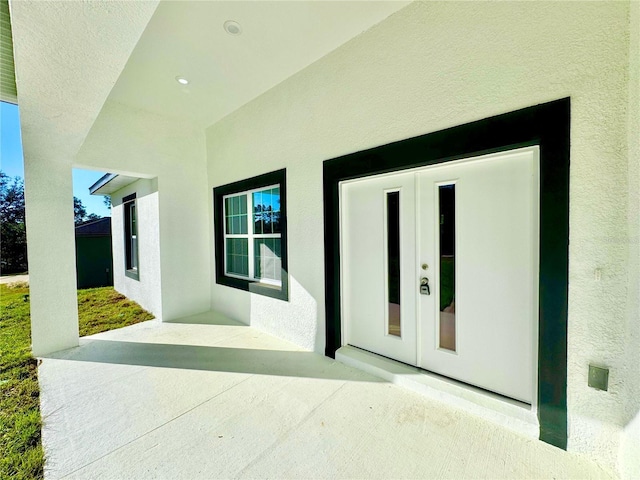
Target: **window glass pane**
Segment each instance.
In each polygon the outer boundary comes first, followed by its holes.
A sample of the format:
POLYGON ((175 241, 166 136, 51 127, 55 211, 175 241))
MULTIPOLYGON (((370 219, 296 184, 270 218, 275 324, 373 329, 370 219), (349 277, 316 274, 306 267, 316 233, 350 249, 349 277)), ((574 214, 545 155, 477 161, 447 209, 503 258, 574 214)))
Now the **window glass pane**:
POLYGON ((262 192, 254 192, 253 195, 253 204, 254 212, 256 213, 262 210, 262 192))
POLYGON ((276 258, 275 263, 275 274, 274 279, 278 281, 281 281, 282 273, 281 260, 280 258, 276 258))
POLYGON ((248 239, 244 238, 226 238, 226 257, 227 273, 231 273, 237 275, 248 276, 248 239))
POLYGON ((248 265, 248 254, 246 257, 244 254, 241 258, 241 269, 242 275, 244 275, 248 276, 249 272, 248 265))
POLYGON ((131 227, 131 232, 132 236, 137 234, 137 229, 136 210, 136 206, 135 202, 130 203, 131 227))
POLYGON ((239 222, 239 234, 247 234, 247 216, 246 214, 238 216, 239 222))
POLYGON ((254 234, 260 234, 281 233, 280 218, 280 189, 278 188, 268 189, 259 192, 255 192, 253 196, 254 204, 254 234))
POLYGON ((272 215, 272 227, 273 233, 281 233, 280 214, 279 210, 278 212, 274 212, 272 215))
POLYGON ((388 332, 390 335, 401 336, 400 307, 400 192, 390 192, 386 194, 387 220, 387 251, 388 299, 388 332))
POLYGON ((439 306, 440 313, 439 326, 439 347, 453 351, 456 351, 455 284, 455 185, 444 185, 439 187, 439 214, 440 218, 439 233, 440 253, 439 266, 440 274, 439 283, 440 287, 439 306))
POLYGON ((253 195, 253 206, 254 228, 254 234, 263 234, 262 219, 262 196, 261 192, 255 192, 253 195))
POLYGON ((247 234, 248 227, 247 222, 247 194, 225 198, 225 218, 226 234, 247 234))
POLYGON ((280 257, 281 245, 281 240, 278 238, 260 238, 254 240, 254 274, 255 278, 266 278, 276 280, 281 280, 281 261, 280 257))
POLYGON ((270 212, 272 208, 271 209, 272 199, 271 190, 269 189, 270 190, 265 190, 261 192, 262 194, 262 210, 266 212, 270 212))
POLYGON ((281 233, 280 224, 280 201, 279 188, 275 188, 271 190, 271 213, 270 217, 271 231, 273 233, 281 233))
POLYGON ((269 210, 267 210, 263 213, 262 217, 263 231, 264 234, 269 234, 273 233, 272 223, 272 219, 271 214, 269 210))
POLYGON ((247 215, 236 215, 227 219, 227 234, 247 234, 247 215))
POLYGON ((131 256, 132 254, 131 263, 131 269, 137 269, 138 265, 138 254, 137 239, 136 235, 131 238, 131 256))
POLYGON ((280 189, 277 187, 272 189, 267 189, 253 194, 254 210, 254 234, 260 234, 281 233, 280 216, 280 189))

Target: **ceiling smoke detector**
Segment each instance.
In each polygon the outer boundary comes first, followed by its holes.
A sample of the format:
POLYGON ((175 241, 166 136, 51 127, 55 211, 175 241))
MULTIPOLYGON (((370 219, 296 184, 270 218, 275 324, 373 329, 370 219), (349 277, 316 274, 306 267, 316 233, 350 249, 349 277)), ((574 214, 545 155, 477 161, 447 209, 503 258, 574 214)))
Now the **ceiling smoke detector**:
POLYGON ((239 35, 243 32, 240 25, 237 21, 229 20, 224 23, 224 27, 225 31, 231 35, 239 35))
POLYGON ((186 78, 179 76, 178 76, 174 78, 178 83, 182 85, 186 85, 189 84, 189 80, 186 79, 186 78))

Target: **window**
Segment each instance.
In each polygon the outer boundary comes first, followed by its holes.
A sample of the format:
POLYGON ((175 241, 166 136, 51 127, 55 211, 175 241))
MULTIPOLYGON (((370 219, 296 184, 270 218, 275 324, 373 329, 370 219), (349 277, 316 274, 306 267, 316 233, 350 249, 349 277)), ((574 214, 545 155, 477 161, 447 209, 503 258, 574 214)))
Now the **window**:
POLYGON ((285 169, 231 184, 214 188, 214 207, 216 274, 217 283, 285 300, 288 300, 288 285, 286 243, 286 210, 285 169))
POLYGON ((281 262, 280 193, 279 184, 253 190, 224 196, 224 213, 225 223, 224 227, 225 247, 225 274, 253 280, 259 280, 276 285, 281 285, 281 262))
POLYGON ((138 255, 138 235, 136 193, 123 198, 125 245, 125 275, 131 278, 139 280, 138 255))

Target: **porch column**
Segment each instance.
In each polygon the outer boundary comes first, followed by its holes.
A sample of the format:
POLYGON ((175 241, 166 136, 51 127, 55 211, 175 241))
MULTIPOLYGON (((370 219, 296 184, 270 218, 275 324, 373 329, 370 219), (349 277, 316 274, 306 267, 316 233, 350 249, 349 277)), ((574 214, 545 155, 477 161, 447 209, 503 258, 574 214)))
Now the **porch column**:
POLYGON ((30 152, 27 147, 24 152, 26 220, 29 271, 32 349, 34 355, 38 356, 79 345, 79 336, 77 306, 73 209, 73 196, 71 163, 52 160, 30 152))

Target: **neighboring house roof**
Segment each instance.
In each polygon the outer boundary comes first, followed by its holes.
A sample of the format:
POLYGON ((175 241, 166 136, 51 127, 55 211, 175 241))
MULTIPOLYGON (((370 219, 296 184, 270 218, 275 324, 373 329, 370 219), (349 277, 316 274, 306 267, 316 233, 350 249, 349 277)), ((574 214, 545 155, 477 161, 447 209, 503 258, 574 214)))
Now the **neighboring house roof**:
POLYGON ((111 236, 111 217, 104 217, 97 220, 91 220, 78 225, 75 228, 75 236, 111 236))

